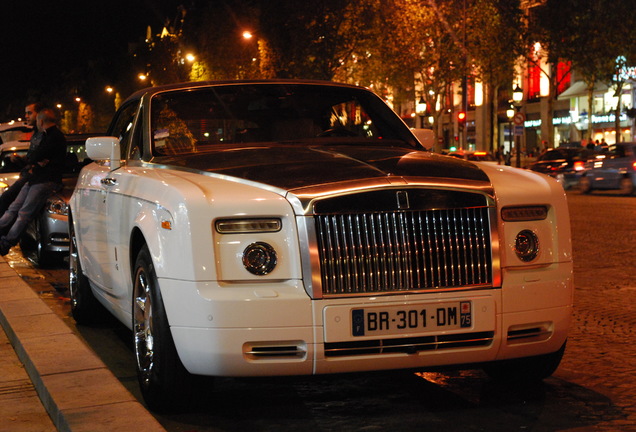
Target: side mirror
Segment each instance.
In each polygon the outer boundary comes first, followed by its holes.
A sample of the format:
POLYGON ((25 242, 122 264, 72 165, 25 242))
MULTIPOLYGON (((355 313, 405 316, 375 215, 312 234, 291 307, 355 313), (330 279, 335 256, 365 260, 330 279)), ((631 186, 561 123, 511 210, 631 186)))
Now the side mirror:
POLYGON ((110 161, 110 170, 118 169, 121 165, 120 144, 119 138, 103 136, 101 137, 91 137, 86 140, 86 151, 89 158, 96 161, 110 161))

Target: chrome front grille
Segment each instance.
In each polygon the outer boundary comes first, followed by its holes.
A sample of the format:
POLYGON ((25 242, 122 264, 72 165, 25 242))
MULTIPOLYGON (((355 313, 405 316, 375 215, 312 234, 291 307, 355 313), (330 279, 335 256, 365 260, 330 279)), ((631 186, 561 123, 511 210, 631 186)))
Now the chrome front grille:
POLYGON ((494 338, 494 332, 478 332, 474 333, 448 334, 416 337, 387 339, 377 339, 356 341, 325 343, 325 355, 327 358, 336 357, 399 353, 414 354, 424 351, 465 348, 486 347, 492 345, 494 338))
POLYGON ((358 214, 328 214, 315 216, 321 273, 322 295, 327 296, 386 293, 454 288, 486 285, 492 283, 492 261, 489 211, 488 207, 378 212, 358 214))

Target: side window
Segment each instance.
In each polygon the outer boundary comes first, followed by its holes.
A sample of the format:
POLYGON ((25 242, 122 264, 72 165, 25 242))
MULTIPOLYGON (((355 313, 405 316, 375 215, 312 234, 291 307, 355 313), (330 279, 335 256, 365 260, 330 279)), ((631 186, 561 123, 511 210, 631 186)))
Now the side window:
POLYGON ((626 156, 625 153, 625 148, 621 146, 616 145, 614 146, 609 147, 608 158, 611 159, 623 158, 626 156))
POLYGON ((121 108, 111 127, 110 134, 120 139, 121 155, 125 157, 128 153, 132 136, 134 119, 138 110, 139 102, 135 102, 121 108))

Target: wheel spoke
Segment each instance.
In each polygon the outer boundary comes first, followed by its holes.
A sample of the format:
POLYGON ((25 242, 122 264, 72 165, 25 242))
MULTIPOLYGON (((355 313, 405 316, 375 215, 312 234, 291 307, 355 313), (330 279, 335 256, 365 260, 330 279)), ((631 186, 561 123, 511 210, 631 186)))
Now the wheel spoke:
POLYGON ((134 309, 134 320, 133 325, 135 348, 135 352, 137 359, 138 367, 142 377, 143 381, 148 382, 152 373, 154 362, 154 339, 152 331, 152 308, 150 294, 150 287, 146 275, 142 269, 138 269, 135 286, 134 309))

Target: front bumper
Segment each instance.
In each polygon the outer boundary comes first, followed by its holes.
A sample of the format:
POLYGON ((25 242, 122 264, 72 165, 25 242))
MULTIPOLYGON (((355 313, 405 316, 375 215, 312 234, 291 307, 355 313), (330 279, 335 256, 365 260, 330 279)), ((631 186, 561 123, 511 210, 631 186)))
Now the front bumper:
POLYGON ((529 278, 527 272, 504 271, 502 288, 441 293, 335 299, 310 301, 299 281, 264 286, 239 284, 199 283, 160 279, 160 285, 177 350, 187 370, 194 374, 222 376, 302 375, 409 368, 422 368, 485 362, 552 353, 557 351, 566 340, 572 311, 572 263, 552 265, 535 270, 529 278), (351 331, 351 309, 398 306, 409 308, 456 301, 470 301, 474 310, 474 321, 470 327, 430 333, 418 331, 378 337, 355 337, 351 331), (416 348, 402 350, 364 350, 333 356, 324 348, 334 344, 365 341, 374 346, 398 340, 405 346, 411 345, 416 348), (424 341, 439 341, 433 349, 417 348, 424 341), (464 343, 472 339, 481 339, 479 344, 464 343))

